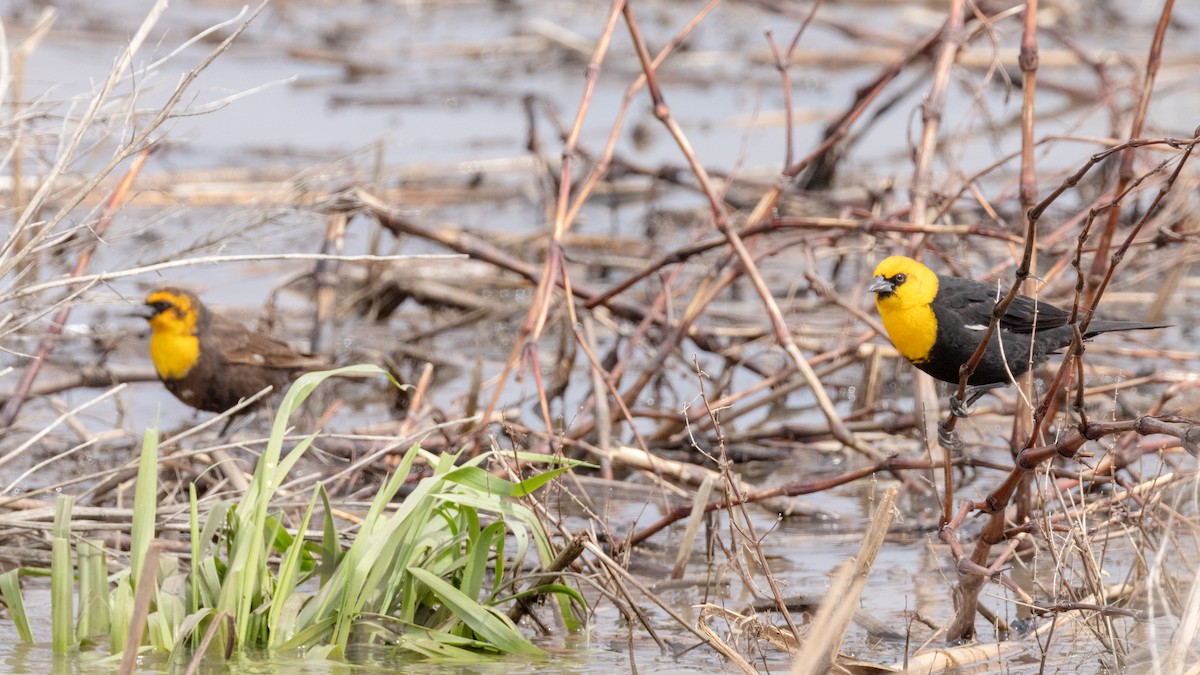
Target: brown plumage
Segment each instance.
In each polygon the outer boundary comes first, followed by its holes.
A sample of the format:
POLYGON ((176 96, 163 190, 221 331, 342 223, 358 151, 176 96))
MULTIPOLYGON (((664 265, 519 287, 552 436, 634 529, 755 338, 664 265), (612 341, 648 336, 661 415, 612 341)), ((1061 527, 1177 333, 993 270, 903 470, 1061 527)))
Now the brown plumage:
POLYGON ((269 386, 276 392, 282 391, 294 377, 304 372, 331 367, 320 358, 299 352, 283 342, 265 334, 252 331, 240 323, 208 309, 193 292, 167 287, 152 292, 146 297, 144 316, 152 328, 150 351, 159 378, 170 392, 183 402, 197 409, 213 412, 222 412, 269 386))

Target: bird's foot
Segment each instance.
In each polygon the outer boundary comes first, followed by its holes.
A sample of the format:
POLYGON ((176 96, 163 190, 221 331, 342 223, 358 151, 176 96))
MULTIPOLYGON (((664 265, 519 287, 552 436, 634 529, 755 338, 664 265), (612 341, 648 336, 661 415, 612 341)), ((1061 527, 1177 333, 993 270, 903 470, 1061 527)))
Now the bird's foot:
POLYGON ((948 401, 948 406, 950 411, 955 417, 964 418, 968 417, 970 407, 987 392, 994 388, 1002 385, 978 385, 976 386, 968 386, 965 393, 965 400, 958 399, 956 395, 951 395, 948 401))
POLYGON ((964 445, 956 431, 948 426, 949 419, 939 422, 938 431, 938 442, 940 446, 953 456, 956 456, 964 451, 964 445))
POLYGON ((976 397, 968 397, 967 401, 960 400, 956 395, 951 395, 948 400, 948 407, 950 412, 954 417, 961 418, 967 418, 969 414, 968 408, 976 397))

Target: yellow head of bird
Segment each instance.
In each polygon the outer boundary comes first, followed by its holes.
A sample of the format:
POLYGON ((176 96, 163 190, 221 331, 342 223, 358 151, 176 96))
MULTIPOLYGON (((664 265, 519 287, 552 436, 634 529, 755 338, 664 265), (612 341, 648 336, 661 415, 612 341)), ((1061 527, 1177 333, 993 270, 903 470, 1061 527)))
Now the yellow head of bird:
POLYGON ((193 293, 174 288, 164 288, 152 292, 146 297, 144 316, 152 328, 150 347, 151 358, 160 377, 166 379, 179 379, 187 375, 200 357, 200 348, 197 330, 203 305, 193 293))
POLYGON ((181 335, 194 335, 197 327, 200 311, 200 302, 193 293, 174 288, 163 288, 152 292, 146 296, 143 315, 155 333, 163 333, 181 335))
POLYGON ((891 256, 880 262, 874 270, 874 278, 868 290, 875 293, 877 305, 882 312, 885 308, 897 310, 929 305, 937 294, 938 288, 938 279, 936 274, 920 262, 904 256, 891 256))
POLYGON ((874 272, 874 278, 868 289, 875 294, 876 302, 884 327, 893 343, 908 360, 914 363, 922 363, 927 360, 936 341, 938 330, 937 320, 931 305, 938 291, 938 277, 934 272, 922 264, 908 257, 892 256, 879 263, 874 272))

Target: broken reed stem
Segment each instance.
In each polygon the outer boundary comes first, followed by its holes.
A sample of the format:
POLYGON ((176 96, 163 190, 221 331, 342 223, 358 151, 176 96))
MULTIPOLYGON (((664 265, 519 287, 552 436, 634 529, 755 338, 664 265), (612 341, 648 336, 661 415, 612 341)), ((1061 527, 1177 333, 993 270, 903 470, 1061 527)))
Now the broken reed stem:
MULTIPOLYGON (((952 0, 947 18, 939 35, 939 48, 930 90, 922 106, 922 135, 917 147, 913 172, 909 187, 910 201, 910 222, 915 226, 929 225, 928 206, 932 191, 930 169, 933 163, 952 68, 963 45, 965 20, 963 0, 952 0)), ((922 375, 916 379, 916 396, 921 402, 919 408, 926 451, 933 461, 942 461, 945 471, 942 482, 943 496, 943 519, 949 517, 949 505, 953 503, 953 484, 948 463, 944 461, 946 453, 939 444, 935 421, 939 415, 939 407, 931 378, 922 375)), ((925 245, 929 235, 924 233, 918 237, 914 234, 912 241, 912 251, 914 255, 925 245)))
POLYGON ((685 531, 681 537, 672 572, 671 578, 675 580, 683 578, 701 526, 708 511, 706 507, 716 479, 714 476, 708 476, 702 482, 693 500, 685 531))
MULTIPOLYGON (((332 354, 334 348, 332 336, 340 261, 335 258, 320 258, 314 263, 313 276, 316 288, 315 295, 315 309, 309 344, 309 352, 316 354, 325 353, 332 354)), ((320 253, 324 255, 340 256, 344 250, 346 228, 349 222, 349 216, 344 213, 334 213, 329 217, 320 253)))
MULTIPOLYGON (((1173 10, 1174 0, 1165 0, 1149 50, 1144 77, 1138 88, 1140 95, 1131 123, 1128 138, 1140 137, 1145 124, 1156 79, 1161 63, 1162 51, 1173 10)), ((1100 238, 1088 277, 1089 288, 1097 289, 1096 281, 1102 277, 1109 249, 1120 220, 1121 209, 1118 204, 1109 213, 1105 226, 1100 234, 1100 238)), ((1113 192, 1119 195, 1134 175, 1134 147, 1122 149, 1117 179, 1113 192)), ((1093 294, 1088 297, 1089 303, 1094 307, 1100 295, 1093 289, 1093 294)))
POLYGON ((858 555, 838 568, 831 586, 812 621, 812 626, 791 669, 792 675, 807 675, 827 672, 835 663, 847 629, 859 605, 859 600, 888 530, 896 514, 895 501, 898 490, 893 486, 884 492, 873 514, 858 555))
MULTIPOLYGON (((612 428, 610 407, 608 399, 610 388, 602 368, 589 360, 592 389, 592 402, 595 413, 593 417, 596 425, 597 444, 602 451, 608 452, 612 444, 612 428)), ((582 326, 586 351, 593 356, 597 349, 595 322, 590 313, 582 316, 582 326)), ((600 469, 601 477, 607 480, 613 480, 612 462, 607 456, 600 459, 600 469)))
MULTIPOLYGON (((915 164, 909 189, 911 202, 910 211, 910 221, 917 226, 926 225, 928 205, 932 190, 930 171, 933 162, 940 125, 944 110, 951 72, 964 38, 964 0, 952 0, 947 18, 940 35, 940 44, 931 87, 922 105, 922 134, 916 150, 915 164)), ((913 251, 922 249, 923 239, 914 242, 913 251)))
MULTIPOLYGON (((1019 66, 1022 72, 1021 153, 1018 200, 1020 205, 1027 239, 1025 249, 1026 253, 1036 248, 1037 232, 1029 213, 1037 198, 1037 176, 1034 151, 1036 110, 1037 76, 1039 58, 1038 47, 1038 0, 1026 0, 1019 60, 1019 66)), ((1015 382, 1018 396, 1009 443, 1014 454, 1024 447, 1033 433, 1032 408, 1033 393, 1031 373, 1025 373, 1015 382)), ((1032 516, 1028 480, 1019 489, 1023 497, 1017 504, 1017 518, 1020 523, 1032 516)), ((1027 279, 1022 290, 1027 296, 1036 297, 1035 283, 1027 279)), ((1037 259, 1030 257, 1028 266, 1031 276, 1037 278, 1037 259)))

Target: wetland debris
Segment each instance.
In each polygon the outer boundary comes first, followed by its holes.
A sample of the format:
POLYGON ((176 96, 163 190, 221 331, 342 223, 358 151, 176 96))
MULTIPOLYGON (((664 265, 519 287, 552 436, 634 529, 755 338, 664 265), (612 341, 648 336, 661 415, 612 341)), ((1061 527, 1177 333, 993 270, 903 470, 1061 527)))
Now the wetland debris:
MULTIPOLYGON (((165 171, 138 179, 154 187, 134 206, 150 225, 131 240, 110 239, 113 251, 152 245, 160 258, 72 276, 63 271, 86 259, 93 221, 70 213, 97 200, 107 169, 80 179, 52 171, 20 197, 31 178, 14 169, 12 204, 25 204, 0 259, 7 316, 0 325, 14 368, 45 339, 65 372, 104 362, 112 382, 91 376, 8 388, 7 401, 29 397, 3 439, 5 559, 44 566, 55 535, 38 497, 65 490, 79 497, 77 528, 56 537, 97 539, 118 559, 132 547, 123 503, 132 489, 139 427, 126 411, 148 406, 129 369, 121 338, 101 345, 46 329, 46 314, 137 296, 123 279, 213 263, 291 277, 277 284, 279 334, 306 334, 324 350, 369 350, 416 387, 402 409, 379 387, 337 397, 299 423, 322 428, 270 504, 279 537, 304 542, 308 490, 329 496, 328 520, 355 530, 382 483, 402 497, 448 468, 434 451, 409 460, 412 441, 465 462, 484 457, 509 486, 536 479, 538 459, 563 457, 600 463, 597 473, 564 472, 544 493, 510 497, 531 512, 549 548, 579 553, 560 562, 544 555, 512 588, 551 586, 568 577, 588 594, 599 622, 679 655, 698 642, 744 669, 786 667, 789 643, 820 637, 814 658, 830 662, 845 645, 898 665, 939 658, 1009 659, 1020 647, 1049 663, 1089 649, 1118 668, 1137 662, 1143 618, 1167 632, 1185 626, 1173 603, 1134 608, 1131 598, 1188 596, 1190 511, 1174 501, 1194 481, 1197 353, 1187 341, 1196 320, 1182 299, 1194 285, 1190 196, 1196 183, 1188 132, 1143 138, 1148 112, 1160 106, 1153 83, 1175 42, 1160 39, 1173 18, 1164 10, 1146 62, 1101 63, 1075 48, 1076 62, 1036 61, 1038 24, 1007 10, 954 11, 902 44, 867 53, 857 47, 880 38, 864 26, 826 21, 821 3, 810 8, 768 7, 796 27, 792 47, 768 49, 786 109, 774 143, 783 167, 715 166, 690 121, 678 117, 697 51, 676 52, 708 18, 707 9, 680 23, 678 35, 647 38, 642 6, 626 6, 569 49, 596 45, 571 127, 549 96, 517 96, 524 81, 488 100, 521 99, 529 154, 464 164, 452 161, 395 168, 354 155, 282 181, 279 173, 165 171), (1174 311, 1182 326, 1150 341, 1088 345, 1036 370, 1035 381, 943 426, 952 442, 938 445, 939 396, 878 338, 880 323, 860 302, 876 258, 919 250, 946 269, 1013 289, 1035 274, 1049 302, 1118 310, 1142 321, 1174 311), (814 623, 788 610, 792 588, 835 567, 826 551, 861 535, 879 484, 898 490, 902 524, 871 542, 882 550, 861 600, 902 627, 911 642, 874 644, 836 608, 814 623), (805 156, 791 135, 811 117, 793 91, 811 24, 854 36, 857 55, 885 61, 872 75, 845 71, 858 90, 805 156), (1020 110, 996 94, 993 76, 1009 59, 986 49, 996 27, 1024 29, 1020 110), (606 142, 584 132, 589 115, 611 76, 625 93, 606 142), (888 112, 907 108, 924 112, 911 152, 887 158, 888 112), (674 143, 669 160, 629 155, 619 139, 649 90, 652 115, 637 122, 640 149, 674 143), (733 617, 722 602, 747 595, 779 607, 782 625, 733 617), (204 229, 193 239, 156 225, 164 202, 188 207, 183 230, 204 229), (1072 86, 1057 108, 1033 104, 1082 72, 1104 96, 1072 86), (1090 129, 1087 109, 1130 121, 1128 128, 1090 129), (616 29, 629 29, 630 51, 599 51, 616 29), (382 253, 388 245, 411 256, 454 255, 418 265, 382 253), (981 166, 975 153, 980 137, 1002 152, 981 166), (796 188, 862 182, 818 196, 796 188), (1064 144, 1059 132, 1067 117, 1082 130, 1064 144), (214 203, 226 207, 225 228, 209 223, 214 203), (377 325, 356 322, 353 308, 365 308, 377 325), (71 400, 75 385, 106 390, 71 400), (1032 157, 1067 159, 1036 171, 1032 157), (357 236, 365 255, 341 254, 357 236), (43 225, 32 217, 68 205, 43 225), (941 644, 980 639, 951 653, 941 644), (856 172, 881 165, 882 179, 856 172), (1078 142, 1101 148, 1085 159, 1078 142)), ((268 440, 244 433, 226 447, 177 418, 155 464, 163 552, 195 565, 181 517, 194 489, 199 511, 209 515, 248 493, 268 440)), ((14 144, 44 142, 46 156, 70 155, 41 124, 71 116, 27 111, 2 129, 14 144)), ((520 604, 507 609, 546 640, 559 635, 551 607, 520 604)), ((386 76, 371 54, 335 61, 357 75, 386 76)), ((339 92, 329 100, 413 103, 409 97, 339 92)), ((101 131, 142 126, 115 116, 96 128, 97 146, 122 140, 101 131)), ((239 292, 227 305, 257 306, 263 294, 239 292)), ((744 65, 742 49, 719 52, 721 65, 744 65)), ((1126 21, 1118 33, 1139 40, 1138 27, 1126 21)), ((546 44, 526 35, 527 54, 546 44)), ((1055 31, 1078 34, 1069 18, 1055 31)))

